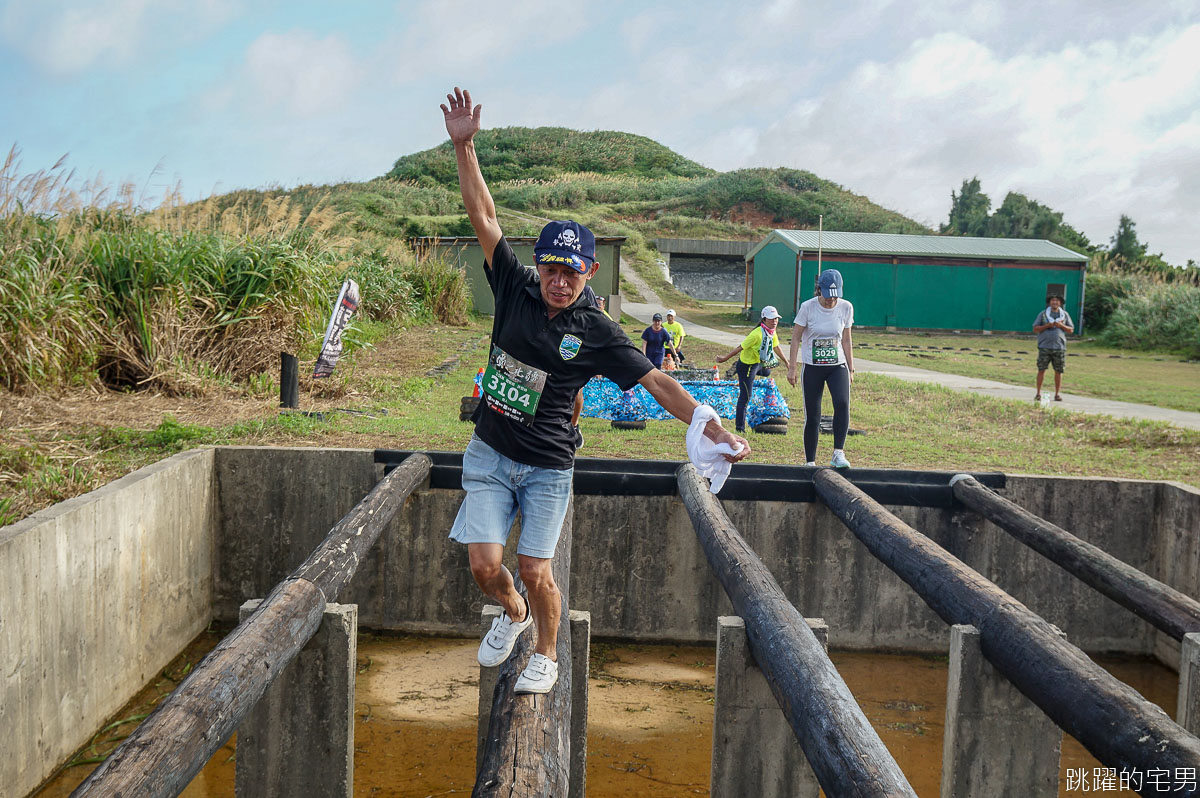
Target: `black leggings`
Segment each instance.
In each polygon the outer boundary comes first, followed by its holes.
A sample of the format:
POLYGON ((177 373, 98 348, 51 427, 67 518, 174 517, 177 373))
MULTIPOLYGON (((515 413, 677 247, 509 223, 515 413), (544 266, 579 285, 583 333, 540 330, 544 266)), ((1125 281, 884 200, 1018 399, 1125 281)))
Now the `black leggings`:
POLYGON ((843 449, 849 426, 849 372, 846 365, 818 366, 804 364, 801 379, 805 412, 804 439, 805 459, 809 462, 814 461, 818 443, 823 389, 828 384, 834 408, 833 425, 835 449, 843 449))
POLYGON ((735 365, 736 372, 738 376, 739 388, 739 394, 736 408, 735 427, 738 432, 745 432, 746 412, 754 380, 757 375, 769 376, 770 370, 762 367, 762 363, 746 364, 739 359, 735 365))

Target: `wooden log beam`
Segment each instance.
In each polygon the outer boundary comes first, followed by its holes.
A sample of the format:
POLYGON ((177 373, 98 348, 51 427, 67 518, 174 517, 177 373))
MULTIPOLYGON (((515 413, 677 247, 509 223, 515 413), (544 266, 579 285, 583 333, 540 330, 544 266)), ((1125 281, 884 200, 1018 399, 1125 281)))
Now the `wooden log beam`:
POLYGON ((818 495, 872 553, 913 588, 931 608, 949 624, 970 624, 979 629, 982 654, 1008 679, 1065 731, 1085 746, 1104 766, 1144 773, 1155 769, 1200 768, 1200 741, 1170 719, 1165 712, 1111 675, 1063 638, 1057 629, 992 583, 883 508, 831 469, 821 469, 813 476, 818 495))
POLYGON ((300 568, 276 586, 250 617, 231 632, 197 667, 72 794, 72 798, 123 796, 153 798, 179 795, 217 749, 221 747, 263 695, 276 676, 295 657, 319 627, 325 607, 348 582, 361 559, 412 491, 427 477, 432 462, 426 455, 412 455, 385 478, 331 530, 325 541, 300 568))
MULTIPOLYGON (((573 499, 568 509, 552 561, 552 572, 561 596, 561 614, 557 635, 556 655, 559 666, 557 682, 548 694, 514 694, 515 682, 533 654, 536 637, 528 631, 520 636, 512 654, 502 665, 494 691, 485 745, 472 794, 473 798, 563 798, 568 795, 571 758, 570 740, 571 734, 572 653, 569 608, 573 499)), ((525 588, 518 577, 518 588, 525 596, 525 588)))
POLYGON ((916 796, 897 764, 883 744, 798 610, 791 604, 774 577, 733 526, 718 501, 690 464, 684 464, 676 472, 680 495, 712 568, 732 602, 736 613, 744 619, 751 651, 797 738, 824 792, 832 798, 851 796, 916 796))
POLYGON ((1190 632, 1200 632, 1200 602, 1147 575, 1065 530, 1037 516, 980 484, 968 475, 957 475, 950 483, 957 499, 1057 565, 1177 640, 1190 632))

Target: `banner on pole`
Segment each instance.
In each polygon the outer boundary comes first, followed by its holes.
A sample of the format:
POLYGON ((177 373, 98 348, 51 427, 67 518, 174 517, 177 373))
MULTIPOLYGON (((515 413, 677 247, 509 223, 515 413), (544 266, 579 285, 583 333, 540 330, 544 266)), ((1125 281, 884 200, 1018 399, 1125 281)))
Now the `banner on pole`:
POLYGON ((330 377, 343 349, 342 335, 359 303, 359 288, 355 281, 347 279, 342 286, 325 333, 323 344, 314 369, 313 378, 330 377))

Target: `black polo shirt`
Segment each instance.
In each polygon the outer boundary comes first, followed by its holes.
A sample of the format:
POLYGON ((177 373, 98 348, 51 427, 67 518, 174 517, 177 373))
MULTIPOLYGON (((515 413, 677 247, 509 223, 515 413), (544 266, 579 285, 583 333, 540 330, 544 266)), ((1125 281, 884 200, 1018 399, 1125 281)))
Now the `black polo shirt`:
POLYGON ((485 371, 481 402, 474 416, 477 436, 498 451, 516 462, 539 467, 565 469, 574 466, 574 433, 570 423, 575 395, 590 378, 600 373, 627 391, 654 368, 614 321, 604 316, 593 304, 586 289, 574 303, 551 319, 541 294, 538 272, 519 263, 506 240, 502 238, 495 248, 492 265, 485 263, 485 272, 495 297, 495 313, 488 367, 485 371))

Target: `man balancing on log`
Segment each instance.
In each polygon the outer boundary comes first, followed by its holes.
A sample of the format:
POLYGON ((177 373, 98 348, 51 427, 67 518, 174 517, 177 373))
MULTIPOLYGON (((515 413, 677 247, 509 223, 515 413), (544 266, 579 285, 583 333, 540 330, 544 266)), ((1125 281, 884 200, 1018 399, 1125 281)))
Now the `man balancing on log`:
MULTIPOLYGON (((449 537, 467 545, 471 571, 480 589, 504 608, 479 646, 478 661, 485 667, 499 666, 510 656, 518 636, 534 622, 537 629, 536 651, 515 685, 515 693, 547 693, 557 681, 556 642, 562 599, 551 572, 551 562, 572 493, 575 438, 570 419, 575 395, 593 375, 602 374, 626 391, 640 383, 674 416, 690 424, 698 404, 675 379, 653 367, 616 324, 597 309, 584 289, 597 270, 594 234, 574 221, 552 221, 543 228, 534 250, 535 269, 526 268, 516 259, 498 224, 495 206, 482 175, 473 140, 480 127, 481 106, 473 104, 470 94, 456 87, 441 107, 455 152, 462 199, 485 256, 485 273, 495 297, 491 355, 483 376, 482 399, 474 413, 475 432, 464 453, 462 483, 466 493, 449 537), (523 520, 517 549, 519 572, 528 592, 528 603, 516 589, 512 575, 502 563, 503 548, 519 507, 523 520)), ((734 463, 750 453, 749 443, 712 419, 702 432, 711 442, 729 444, 733 452, 725 458, 734 463)))

